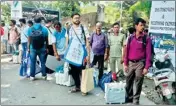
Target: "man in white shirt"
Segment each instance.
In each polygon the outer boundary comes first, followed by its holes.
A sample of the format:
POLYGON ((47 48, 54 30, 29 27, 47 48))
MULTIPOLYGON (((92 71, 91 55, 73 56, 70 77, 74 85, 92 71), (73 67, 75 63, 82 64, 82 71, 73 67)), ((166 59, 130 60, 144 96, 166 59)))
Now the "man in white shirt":
POLYGON ((52 27, 53 22, 51 21, 53 20, 46 20, 45 23, 45 25, 48 31, 48 47, 47 47, 49 51, 48 55, 49 54, 50 55, 54 55, 54 54, 52 46, 52 38, 54 30, 52 27))
POLYGON ((27 48, 27 44, 28 40, 27 33, 29 27, 26 25, 26 20, 23 18, 19 19, 19 20, 21 27, 21 35, 20 33, 21 37, 21 41, 22 51, 22 60, 26 57, 26 53, 28 49, 27 48))
MULTIPOLYGON (((54 53, 52 45, 52 38, 54 30, 52 27, 53 22, 51 21, 53 20, 46 20, 45 23, 46 28, 48 31, 48 45, 47 50, 48 48, 48 55, 50 55, 54 56, 54 53)), ((54 71, 46 67, 46 73, 50 74, 54 72, 54 71)), ((47 59, 47 54, 46 57, 47 59)), ((48 76, 49 76, 49 75, 48 74, 48 76)))
POLYGON ((2 22, 1 25, 4 30, 4 34, 1 39, 1 40, 3 43, 4 49, 3 47, 3 52, 6 53, 7 53, 7 49, 8 37, 8 28, 6 27, 4 22, 2 22))
MULTIPOLYGON (((72 24, 71 28, 70 28, 68 33, 69 43, 73 43, 69 41, 71 40, 71 39, 75 41, 79 42, 83 45, 86 45, 87 52, 88 52, 86 60, 87 60, 87 63, 91 63, 89 62, 90 58, 90 47, 88 39, 89 35, 88 29, 84 26, 81 25, 80 18, 80 14, 76 13, 74 13, 74 15, 73 13, 71 17, 72 19, 72 24)), ((84 64, 83 62, 82 65, 83 66, 78 66, 74 65, 71 63, 69 63, 70 69, 69 74, 71 74, 75 82, 76 87, 70 90, 71 93, 78 92, 80 91, 81 82, 80 79, 81 72, 83 69, 85 65, 84 64)))

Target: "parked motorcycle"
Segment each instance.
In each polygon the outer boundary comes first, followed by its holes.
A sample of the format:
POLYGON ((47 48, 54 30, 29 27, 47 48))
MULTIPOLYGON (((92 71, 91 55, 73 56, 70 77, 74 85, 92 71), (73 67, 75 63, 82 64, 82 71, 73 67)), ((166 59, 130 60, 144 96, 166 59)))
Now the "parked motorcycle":
POLYGON ((162 54, 161 52, 156 54, 155 60, 153 66, 154 66, 153 69, 153 77, 155 85, 155 89, 157 92, 160 98, 166 103, 171 105, 175 105, 176 103, 176 82, 175 75, 176 73, 172 63, 171 62, 171 58, 169 56, 167 51, 164 51, 162 54))

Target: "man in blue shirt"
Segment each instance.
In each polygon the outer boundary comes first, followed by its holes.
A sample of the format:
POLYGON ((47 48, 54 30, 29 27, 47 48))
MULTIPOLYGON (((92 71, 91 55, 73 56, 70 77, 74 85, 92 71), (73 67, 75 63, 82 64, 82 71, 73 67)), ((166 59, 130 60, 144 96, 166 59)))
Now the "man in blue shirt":
POLYGON ((28 37, 28 52, 30 52, 31 61, 30 72, 30 80, 34 81, 33 80, 35 79, 36 63, 36 58, 38 54, 41 64, 42 78, 46 80, 47 76, 46 75, 46 68, 45 64, 46 60, 47 48, 46 48, 48 44, 48 32, 47 28, 42 25, 41 24, 41 20, 42 22, 41 18, 35 18, 34 20, 35 24, 31 27, 28 30, 28 35, 27 33, 28 37))
POLYGON ((59 21, 55 21, 54 24, 54 28, 55 28, 52 38, 52 42, 53 46, 54 54, 57 60, 63 59, 67 45, 68 45, 68 35, 66 33, 66 29, 61 27, 61 23, 59 21))

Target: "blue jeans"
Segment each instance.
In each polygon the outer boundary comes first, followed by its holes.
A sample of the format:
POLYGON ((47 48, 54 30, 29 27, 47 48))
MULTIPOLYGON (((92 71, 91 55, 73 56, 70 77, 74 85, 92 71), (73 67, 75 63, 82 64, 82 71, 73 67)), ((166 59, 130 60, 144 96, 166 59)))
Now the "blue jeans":
POLYGON ((30 68, 30 75, 31 77, 35 77, 36 65, 36 61, 38 55, 41 63, 41 66, 42 76, 46 76, 46 65, 45 67, 46 59, 46 50, 42 49, 41 50, 37 50, 31 49, 30 52, 31 63, 30 68))
POLYGON ((25 57, 26 59, 27 46, 27 42, 25 43, 21 43, 22 47, 22 62, 25 57))

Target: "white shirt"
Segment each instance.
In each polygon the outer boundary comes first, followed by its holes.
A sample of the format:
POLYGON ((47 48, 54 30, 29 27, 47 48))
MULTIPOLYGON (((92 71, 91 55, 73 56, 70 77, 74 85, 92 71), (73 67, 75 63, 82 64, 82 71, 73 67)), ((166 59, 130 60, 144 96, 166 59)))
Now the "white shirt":
MULTIPOLYGON (((82 30, 81 26, 77 27, 78 28, 73 28, 73 26, 72 26, 69 31, 69 36, 68 36, 70 41, 71 37, 72 38, 79 41, 78 38, 81 40, 82 44, 86 44, 85 41, 84 35, 82 34, 82 30), (77 33, 78 39, 76 36, 77 33), (76 34, 74 33, 76 32, 76 34), (74 31, 75 29, 75 32, 74 31)), ((85 34, 85 37, 88 38, 90 36, 88 30, 85 26, 83 26, 85 34)))
POLYGON ((4 26, 3 28, 4 30, 4 35, 2 36, 2 40, 8 40, 8 28, 4 26))
POLYGON ((50 27, 49 29, 46 27, 48 31, 48 44, 51 45, 52 45, 52 38, 54 30, 54 29, 50 27))
POLYGON ((28 42, 27 34, 29 27, 26 25, 22 27, 21 30, 21 43, 25 43, 28 42))

